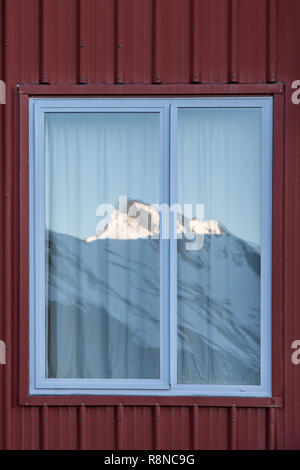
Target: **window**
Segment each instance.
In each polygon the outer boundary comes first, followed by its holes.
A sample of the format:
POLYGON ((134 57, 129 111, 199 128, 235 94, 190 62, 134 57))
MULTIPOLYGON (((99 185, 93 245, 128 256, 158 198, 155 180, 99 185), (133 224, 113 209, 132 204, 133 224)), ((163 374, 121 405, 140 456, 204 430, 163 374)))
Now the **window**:
POLYGON ((244 98, 129 99, 30 98, 30 394, 86 394, 271 396, 271 252, 272 218, 272 97, 244 98))

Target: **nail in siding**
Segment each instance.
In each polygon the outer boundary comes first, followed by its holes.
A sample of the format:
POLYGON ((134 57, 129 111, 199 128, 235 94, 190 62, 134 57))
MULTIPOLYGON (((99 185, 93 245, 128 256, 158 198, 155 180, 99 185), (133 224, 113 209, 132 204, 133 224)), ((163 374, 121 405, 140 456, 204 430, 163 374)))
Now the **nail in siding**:
POLYGON ((88 21, 86 16, 87 12, 87 9, 89 6, 86 0, 79 0, 78 9, 79 20, 78 21, 79 28, 78 35, 78 74, 77 81, 80 85, 88 82, 87 76, 86 57, 87 50, 85 46, 86 46, 86 33, 87 33, 86 29, 88 21))
POLYGON ((199 70, 200 70, 199 63, 199 14, 200 10, 199 5, 199 0, 193 0, 192 4, 191 17, 191 26, 192 36, 191 40, 192 44, 192 61, 191 78, 191 82, 195 83, 199 83, 200 79, 199 70))
POLYGON ((48 83, 48 37, 47 16, 48 16, 46 0, 40 0, 40 39, 41 47, 40 51, 41 56, 40 75, 40 83, 48 83))
POLYGON ((193 407, 192 412, 192 423, 193 435, 192 433, 193 439, 193 450, 198 450, 199 448, 199 409, 198 405, 195 404, 193 407))
POLYGON ((229 23, 230 27, 229 29, 230 39, 229 43, 230 51, 229 78, 228 76, 229 82, 239 82, 237 62, 238 64, 238 36, 239 14, 239 0, 230 0, 229 17, 229 23))
POLYGON ((78 428, 79 434, 79 449, 81 450, 85 450, 86 446, 86 408, 84 404, 83 404, 78 408, 79 422, 79 430, 78 428))
POLYGON ((160 450, 161 442, 161 428, 160 424, 161 420, 161 409, 159 405, 157 404, 156 403, 154 410, 154 449, 156 450, 160 450))
POLYGON ((153 83, 162 83, 161 74, 161 51, 160 47, 161 43, 161 15, 159 9, 159 0, 152 0, 153 9, 152 20, 152 33, 153 55, 153 83))
POLYGON ((124 406, 120 403, 121 404, 117 406, 117 440, 116 444, 117 450, 122 450, 124 447, 124 406))
POLYGON ((115 49, 116 59, 116 74, 115 81, 118 83, 124 83, 124 50, 125 38, 124 29, 127 24, 125 14, 125 9, 127 8, 122 1, 116 0, 117 6, 116 16, 115 23, 116 32, 115 37, 115 45, 116 51, 115 49))
POLYGON ((276 82, 277 56, 277 22, 278 4, 278 0, 267 0, 267 65, 267 82, 276 82))
POLYGON ((41 446, 42 450, 48 450, 48 407, 45 403, 41 408, 40 412, 41 418, 41 446))
POLYGON ((273 407, 267 409, 267 446, 268 450, 275 450, 276 448, 276 426, 277 410, 273 407))
POLYGON ((236 450, 237 448, 237 410, 235 405, 230 408, 230 449, 232 450, 236 450))

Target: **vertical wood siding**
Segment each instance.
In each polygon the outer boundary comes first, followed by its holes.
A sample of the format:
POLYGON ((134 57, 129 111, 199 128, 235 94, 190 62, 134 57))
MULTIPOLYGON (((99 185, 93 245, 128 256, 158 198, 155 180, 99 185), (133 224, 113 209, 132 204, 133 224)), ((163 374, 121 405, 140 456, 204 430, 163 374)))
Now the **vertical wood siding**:
POLYGON ((291 341, 300 338, 300 239, 300 108, 291 103, 291 82, 300 78, 300 2, 296 0, 0 0, 0 78, 7 84, 7 105, 0 105, 0 221, 0 336, 7 344, 7 366, 0 365, 0 448, 19 449, 231 449, 300 448, 300 368, 291 364, 291 341), (17 242, 18 156, 16 119, 18 112, 15 98, 17 83, 61 84, 134 83, 262 83, 268 82, 285 81, 285 138, 280 141, 285 149, 285 224, 282 228, 285 246, 282 258, 285 272, 283 348, 284 366, 284 405, 282 409, 181 406, 60 406, 22 407, 18 405, 18 248, 17 242))

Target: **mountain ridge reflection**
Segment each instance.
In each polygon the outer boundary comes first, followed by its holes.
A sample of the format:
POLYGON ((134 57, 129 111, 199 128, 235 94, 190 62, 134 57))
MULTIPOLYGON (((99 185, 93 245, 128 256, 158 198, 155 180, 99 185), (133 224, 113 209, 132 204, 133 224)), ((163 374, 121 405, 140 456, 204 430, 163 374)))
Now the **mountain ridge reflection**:
MULTIPOLYGON (((159 322, 159 266, 160 240, 154 239, 116 240, 107 238, 90 243, 69 235, 46 231, 48 299, 48 373, 50 377, 159 378, 159 345, 160 341, 159 322)), ((260 340, 260 255, 251 245, 226 231, 219 235, 205 234, 203 248, 198 251, 185 251, 185 239, 178 240, 178 373, 179 383, 259 384, 260 366, 259 344, 260 340)))

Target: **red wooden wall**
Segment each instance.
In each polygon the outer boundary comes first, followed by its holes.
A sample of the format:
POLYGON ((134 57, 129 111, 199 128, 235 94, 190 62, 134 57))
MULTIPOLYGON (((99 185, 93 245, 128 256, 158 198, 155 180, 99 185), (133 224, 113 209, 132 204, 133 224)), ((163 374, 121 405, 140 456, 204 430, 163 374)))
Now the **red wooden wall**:
POLYGON ((300 0, 0 0, 1 21, 0 26, 0 79, 5 80, 7 88, 7 105, 0 105, 0 144, 1 148, 0 179, 0 337, 8 345, 6 366, 0 364, 0 448, 17 449, 74 449, 78 448, 99 449, 149 449, 153 448, 170 449, 264 449, 269 447, 300 449, 300 367, 291 363, 291 342, 300 338, 300 108, 291 102, 291 83, 300 78, 300 0), (17 84, 81 84, 176 83, 227 83, 251 83, 285 82, 284 193, 284 221, 279 229, 284 236, 284 252, 282 258, 284 273, 284 326, 280 332, 284 337, 284 373, 283 408, 207 406, 172 406, 151 404, 134 406, 18 406, 18 229, 18 132, 15 99, 17 84))

